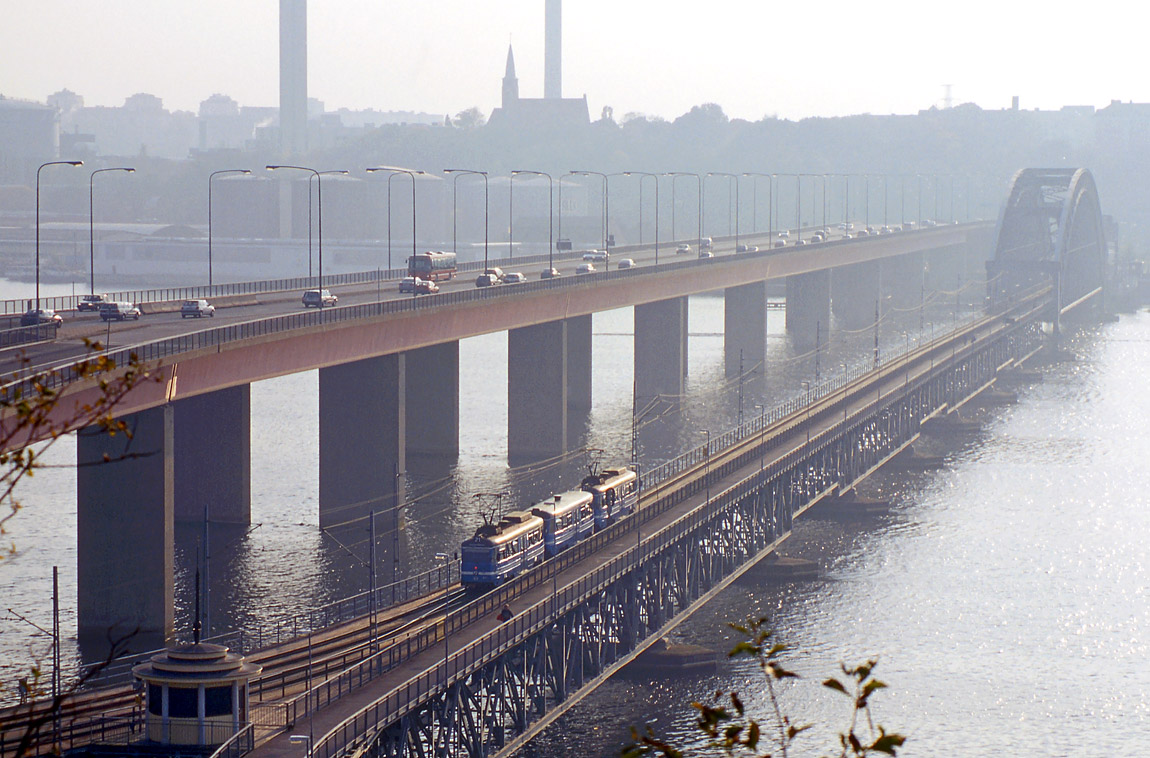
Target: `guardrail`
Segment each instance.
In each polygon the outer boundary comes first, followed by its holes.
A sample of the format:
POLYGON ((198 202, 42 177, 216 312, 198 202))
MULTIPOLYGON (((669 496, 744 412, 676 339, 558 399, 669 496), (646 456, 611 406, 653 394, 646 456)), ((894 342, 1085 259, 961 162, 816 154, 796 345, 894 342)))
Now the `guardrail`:
POLYGON ((59 327, 53 324, 39 324, 31 326, 18 326, 0 329, 0 349, 34 344, 55 339, 59 327))

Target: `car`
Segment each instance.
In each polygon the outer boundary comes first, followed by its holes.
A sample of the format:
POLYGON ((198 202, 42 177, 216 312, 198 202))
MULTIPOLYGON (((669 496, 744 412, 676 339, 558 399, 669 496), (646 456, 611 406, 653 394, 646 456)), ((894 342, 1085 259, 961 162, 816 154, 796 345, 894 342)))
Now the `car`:
POLYGON ((77 311, 91 311, 95 312, 99 310, 100 306, 110 300, 108 295, 97 294, 83 295, 77 306, 77 311))
POLYGON ((62 325, 63 318, 53 310, 49 309, 31 309, 21 315, 20 322, 20 326, 52 325, 58 328, 62 325))
POLYGON ((778 232, 778 237, 781 239, 789 239, 790 235, 788 230, 782 230, 778 232))
POLYGON ((594 263, 607 263, 609 260, 609 253, 605 250, 598 249, 584 252, 582 256, 582 260, 594 263))
POLYGON ((842 239, 847 240, 853 239, 854 234, 853 236, 850 232, 842 234, 842 239))
POLYGON ((183 302, 180 310, 181 318, 186 318, 190 316, 199 318, 205 316, 214 317, 215 307, 204 299, 198 299, 194 300, 188 300, 183 302))
POLYGON ((413 276, 408 276, 401 279, 398 286, 398 291, 401 293, 411 293, 415 291, 418 284, 423 281, 421 278, 413 276))
POLYGON ((501 268, 495 267, 491 267, 484 270, 485 274, 493 276, 501 282, 505 279, 505 273, 501 268))
POLYGON ((561 272, 554 268, 549 268, 542 271, 540 275, 540 279, 549 279, 558 278, 561 276, 561 272))
POLYGON ((800 238, 795 240, 793 244, 796 246, 802 246, 808 244, 807 240, 805 240, 800 238))
POLYGON ((754 245, 748 245, 746 249, 746 252, 751 253, 758 252, 759 250, 758 246, 754 245))
POLYGON ((709 250, 700 250, 698 257, 700 259, 709 259, 714 257, 714 253, 709 250))
POLYGON ((870 236, 871 232, 866 229, 861 229, 854 235, 857 237, 865 237, 870 236))
POLYGON ((579 275, 595 273, 598 272, 593 263, 587 262, 579 264, 576 268, 576 274, 579 275))
POLYGON ((621 258, 617 263, 617 269, 630 269, 636 265, 633 259, 629 258, 621 258))
POLYGON ((826 238, 823 232, 819 231, 812 234, 810 240, 812 242, 822 242, 826 240, 826 238))
POLYGON ((338 298, 327 289, 312 289, 304 292, 302 298, 303 307, 315 307, 319 308, 336 306, 338 298))
POLYGON ((735 253, 743 253, 748 252, 748 246, 744 244, 740 244, 736 246, 735 253))
POLYGON ((711 249, 713 245, 713 239, 710 237, 703 237, 699 242, 700 249, 705 250, 711 249))
POLYGON ((679 244, 676 250, 676 254, 688 254, 691 252, 691 248, 689 244, 679 244))
POLYGON ((526 276, 522 273, 518 272, 510 272, 505 275, 503 282, 506 284, 525 283, 527 280, 526 276))
POLYGON ((123 321, 129 318, 134 320, 138 320, 141 314, 140 310, 135 306, 128 302, 109 302, 102 305, 99 312, 101 319, 106 322, 114 320, 123 321))
POLYGON ((418 279, 413 290, 413 295, 428 294, 438 294, 440 290, 439 286, 436 282, 429 280, 418 279))
POLYGON ((774 246, 776 248, 781 248, 786 246, 786 242, 785 241, 780 239, 775 241, 774 246))
POLYGON ((483 273, 478 276, 475 281, 475 286, 478 288, 493 286, 501 283, 501 279, 493 273, 483 273))

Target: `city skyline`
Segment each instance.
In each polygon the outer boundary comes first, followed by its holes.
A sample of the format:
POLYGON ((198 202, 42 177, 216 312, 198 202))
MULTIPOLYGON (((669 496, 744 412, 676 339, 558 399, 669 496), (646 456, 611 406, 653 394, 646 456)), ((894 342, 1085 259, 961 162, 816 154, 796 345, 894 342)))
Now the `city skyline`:
MULTIPOLYGON (((1150 102, 1150 86, 1136 77, 1137 29, 1112 25, 1109 1, 1071 28, 1057 15, 1036 18, 1032 12, 980 2, 964 7, 961 14, 892 1, 862 10, 844 4, 824 3, 817 8, 745 9, 741 4, 720 0, 703 16, 667 10, 655 17, 637 3, 608 5, 604 0, 587 0, 564 8, 563 47, 564 95, 587 96, 593 119, 608 105, 618 119, 632 112, 672 119, 701 103, 716 102, 733 118, 840 116, 855 113, 913 113, 942 103, 949 83, 954 104, 973 102, 985 109, 1007 108, 1017 94, 1024 109, 1056 109, 1066 105, 1104 106, 1112 100, 1150 102), (1071 34, 1085 55, 1051 54, 1049 40, 1071 34), (1107 65, 1106 90, 1086 58, 1107 65)), ((94 5, 47 0, 11 9, 0 35, 0 94, 38 101, 63 88, 84 96, 86 105, 118 106, 137 91, 158 95, 169 110, 191 110, 214 93, 226 94, 244 105, 278 105, 278 2, 238 7, 220 0, 204 0, 193 7, 120 0, 94 5), (67 27, 51 26, 60 17, 70 18, 67 27)), ((312 1, 309 6, 309 94, 329 107, 453 114, 476 105, 486 116, 499 104, 501 76, 508 42, 514 45, 524 97, 540 97, 544 88, 544 0, 509 0, 495 9, 451 1, 397 3, 385 8, 368 0, 312 1)))

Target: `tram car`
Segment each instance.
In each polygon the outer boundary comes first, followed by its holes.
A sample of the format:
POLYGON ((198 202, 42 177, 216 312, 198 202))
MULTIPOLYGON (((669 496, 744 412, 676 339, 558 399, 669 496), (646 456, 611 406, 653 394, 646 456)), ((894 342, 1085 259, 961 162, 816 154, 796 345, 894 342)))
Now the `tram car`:
POLYGON ((498 524, 486 524, 480 527, 472 538, 461 544, 461 582, 465 585, 497 585, 532 567, 543 560, 545 547, 543 519, 530 513, 522 512, 507 513, 498 524))
POLYGON ((576 490, 555 495, 550 499, 532 507, 531 512, 544 521, 544 538, 546 555, 550 558, 590 536, 594 532, 595 520, 593 503, 594 497, 590 492, 576 490))
POLYGON ((638 507, 639 479, 637 474, 626 466, 615 469, 607 469, 584 478, 581 489, 592 495, 596 530, 602 529, 611 524, 618 518, 634 512, 638 507))

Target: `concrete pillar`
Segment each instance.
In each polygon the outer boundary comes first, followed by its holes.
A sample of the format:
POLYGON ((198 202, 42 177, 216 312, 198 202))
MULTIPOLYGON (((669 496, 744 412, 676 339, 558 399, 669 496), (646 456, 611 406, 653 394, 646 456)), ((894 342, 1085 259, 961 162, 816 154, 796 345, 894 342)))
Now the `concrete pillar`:
POLYGON ((890 303, 892 307, 904 309, 918 306, 925 299, 924 257, 922 253, 913 253, 888 259, 883 262, 883 289, 885 294, 890 296, 890 303))
POLYGON ((406 352, 406 400, 415 413, 406 433, 406 449, 408 455, 424 455, 457 458, 459 453, 459 344, 457 340, 406 352))
POLYGON ((170 636, 173 624, 174 482, 174 408, 168 405, 122 417, 132 436, 118 433, 113 436, 96 426, 79 431, 77 442, 77 553, 78 631, 81 636, 102 638, 133 632, 170 636))
POLYGON ((592 340, 592 315, 588 315, 566 319, 567 381, 567 398, 568 410, 567 433, 567 449, 574 449, 580 447, 580 439, 587 430, 592 404, 593 357, 592 340))
POLYGON ((202 521, 206 505, 211 522, 249 524, 251 519, 250 457, 251 439, 250 408, 250 385, 239 386, 181 400, 174 402, 175 484, 175 517, 177 521, 202 521))
POLYGON ((567 451, 568 407, 568 357, 567 340, 568 324, 564 319, 510 330, 508 334, 508 456, 512 466, 557 456, 567 451))
POLYGON ((882 268, 880 262, 869 262, 837 267, 832 270, 832 305, 838 328, 850 330, 856 330, 866 328, 874 323, 876 303, 881 298, 882 268))
POLYGON ((826 336, 830 321, 830 269, 787 277, 786 316, 786 328, 796 346, 801 349, 815 348, 817 334, 821 332, 821 341, 825 344, 826 336))
MULTIPOLYGON (((321 527, 333 526, 364 518, 374 511, 380 512, 376 524, 381 535, 398 528, 403 501, 403 476, 405 472, 406 358, 403 354, 394 354, 321 369, 319 375, 319 519, 321 527)), ((367 529, 365 520, 357 525, 367 529)))
POLYGON ((725 289, 724 334, 726 376, 731 377, 739 374, 741 352, 743 371, 749 371, 756 366, 765 364, 767 344, 767 283, 763 281, 725 289))
POLYGON ((685 379, 687 374, 688 298, 680 297, 634 307, 634 369, 636 401, 640 409, 657 396, 662 395, 676 400, 685 392, 685 379))

